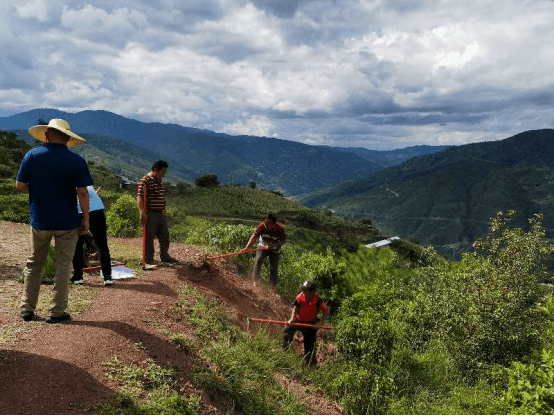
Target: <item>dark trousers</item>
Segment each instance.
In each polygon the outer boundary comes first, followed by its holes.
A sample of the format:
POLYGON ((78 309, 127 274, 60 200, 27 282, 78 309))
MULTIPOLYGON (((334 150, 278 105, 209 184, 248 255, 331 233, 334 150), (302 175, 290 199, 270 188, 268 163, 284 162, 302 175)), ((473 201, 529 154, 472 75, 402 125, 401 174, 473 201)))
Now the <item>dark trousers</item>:
MULTIPOLYGON (((307 364, 312 366, 316 364, 316 340, 317 330, 314 328, 286 326, 283 331, 282 347, 285 349, 290 348, 294 337, 294 335, 297 330, 301 332, 303 336, 304 350, 304 359, 307 364)), ((315 322, 300 322, 306 324, 315 324, 315 322)))
POLYGON ((160 212, 152 211, 148 211, 148 218, 146 224, 146 263, 152 263, 154 259, 154 238, 157 237, 160 245, 160 257, 161 261, 166 261, 169 257, 168 253, 169 245, 169 232, 166 218, 160 212))
MULTIPOLYGON (((94 241, 98 248, 99 252, 102 271, 105 280, 111 279, 111 259, 107 241, 107 232, 106 219, 104 210, 96 210, 89 213, 89 221, 90 227, 89 229, 94 241)), ((80 235, 77 241, 73 262, 74 273, 72 279, 74 281, 83 279, 83 245, 85 241, 85 236, 80 235)))
POLYGON ((264 261, 266 257, 269 257, 270 267, 270 275, 269 282, 276 286, 278 278, 278 266, 280 254, 278 251, 258 251, 256 255, 253 274, 254 278, 260 279, 261 275, 261 269, 264 261))

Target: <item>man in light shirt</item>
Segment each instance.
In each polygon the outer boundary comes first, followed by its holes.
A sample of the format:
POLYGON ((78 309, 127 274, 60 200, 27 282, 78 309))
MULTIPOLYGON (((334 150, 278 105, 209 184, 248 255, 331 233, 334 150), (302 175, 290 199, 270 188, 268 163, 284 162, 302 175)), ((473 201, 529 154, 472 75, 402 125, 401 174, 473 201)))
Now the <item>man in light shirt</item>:
MULTIPOLYGON (((101 189, 100 187, 96 192, 93 186, 87 186, 90 201, 89 206, 89 213, 90 233, 99 251, 100 256, 101 268, 105 286, 113 285, 111 262, 111 258, 107 240, 107 231, 106 218, 104 210, 104 205, 98 193, 101 189)), ((83 245, 85 241, 86 235, 80 235, 77 243, 75 253, 73 257, 73 264, 74 272, 70 283, 77 284, 83 284, 83 245)), ((82 214, 81 206, 78 203, 78 211, 82 214)))

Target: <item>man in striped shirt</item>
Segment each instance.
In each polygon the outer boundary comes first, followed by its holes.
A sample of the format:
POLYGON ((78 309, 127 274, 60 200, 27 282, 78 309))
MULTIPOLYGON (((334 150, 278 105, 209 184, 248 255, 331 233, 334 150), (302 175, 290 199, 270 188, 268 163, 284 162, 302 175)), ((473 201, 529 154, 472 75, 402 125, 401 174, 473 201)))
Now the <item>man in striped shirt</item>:
POLYGON ((154 260, 154 238, 158 237, 160 245, 160 258, 162 262, 174 263, 179 262, 168 254, 169 244, 169 232, 166 217, 166 209, 165 190, 162 181, 167 172, 168 164, 162 160, 158 160, 153 164, 151 172, 145 175, 139 182, 137 192, 137 204, 139 209, 141 222, 145 224, 146 236, 146 257, 144 266, 146 269, 155 265, 154 260))

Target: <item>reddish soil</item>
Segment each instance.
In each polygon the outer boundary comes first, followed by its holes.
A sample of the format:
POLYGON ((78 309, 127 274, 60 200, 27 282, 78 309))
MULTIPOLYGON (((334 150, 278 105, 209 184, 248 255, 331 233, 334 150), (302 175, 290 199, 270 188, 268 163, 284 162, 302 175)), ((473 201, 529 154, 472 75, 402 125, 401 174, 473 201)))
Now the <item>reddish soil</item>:
MULTIPOLYGON (((85 284, 98 287, 98 296, 94 301, 93 308, 73 317, 71 321, 53 325, 44 322, 45 316, 39 316, 32 322, 23 322, 14 312, 8 313, 0 307, 0 329, 14 325, 24 330, 17 334, 14 342, 0 344, 0 414, 84 414, 116 391, 118 383, 107 378, 105 364, 115 355, 125 364, 140 363, 149 358, 162 367, 176 369, 183 385, 190 386, 190 391, 183 390, 183 395, 198 390, 188 381, 197 362, 194 352, 182 352, 150 324, 153 320, 177 332, 193 332, 170 310, 184 284, 193 286, 208 298, 218 298, 225 307, 234 323, 245 330, 246 316, 286 320, 290 312, 289 306, 284 304, 278 295, 267 287, 237 274, 230 261, 220 261, 212 264, 209 270, 197 270, 189 265, 200 265, 204 254, 197 248, 171 244, 170 254, 181 261, 183 265, 152 270, 137 279, 120 280, 110 287, 103 287, 100 275, 85 276, 85 284)), ((278 380, 303 396, 310 404, 310 414, 341 414, 339 407, 294 380, 278 380)), ((209 391, 200 391, 202 398, 202 414, 223 414, 228 411, 226 400, 209 391)), ((0 280, 12 279, 20 274, 23 264, 13 265, 14 257, 5 253, 0 258, 0 280)), ((7 235, 14 227, 8 223, 1 223, 2 241, 12 241, 21 237, 7 235)), ((27 237, 21 239, 17 248, 18 253, 29 251, 23 241, 29 241, 27 237)), ((275 328, 275 335, 280 336, 280 330, 275 328)))

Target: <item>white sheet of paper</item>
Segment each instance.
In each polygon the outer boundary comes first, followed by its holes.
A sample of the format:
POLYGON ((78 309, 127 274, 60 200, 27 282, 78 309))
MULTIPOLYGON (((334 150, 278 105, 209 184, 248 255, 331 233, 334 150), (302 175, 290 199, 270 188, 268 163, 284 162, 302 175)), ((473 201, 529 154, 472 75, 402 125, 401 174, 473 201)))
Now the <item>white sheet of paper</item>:
MULTIPOLYGON (((135 276, 133 270, 125 266, 117 266, 112 268, 112 280, 118 280, 123 279, 134 278, 135 276)), ((102 271, 100 274, 102 275, 102 271)))

